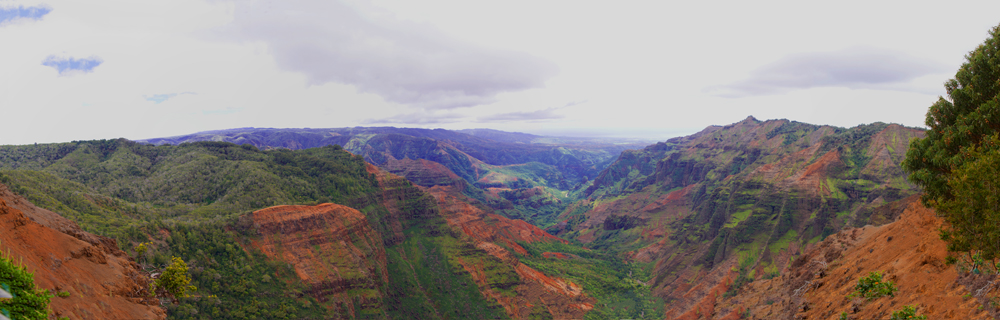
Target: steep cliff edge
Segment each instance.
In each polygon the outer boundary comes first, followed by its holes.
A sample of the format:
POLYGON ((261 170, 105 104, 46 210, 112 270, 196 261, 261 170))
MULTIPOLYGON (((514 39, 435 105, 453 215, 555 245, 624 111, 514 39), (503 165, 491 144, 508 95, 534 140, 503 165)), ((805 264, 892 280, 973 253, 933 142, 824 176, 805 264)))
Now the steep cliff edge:
POLYGON ((36 287, 54 292, 68 292, 70 297, 52 297, 50 305, 53 315, 75 319, 166 319, 166 312, 159 305, 159 300, 148 298, 149 277, 117 247, 114 240, 84 232, 75 224, 50 211, 36 207, 26 200, 10 192, 5 185, 0 185, 0 231, 0 248, 8 252, 34 274, 36 287))

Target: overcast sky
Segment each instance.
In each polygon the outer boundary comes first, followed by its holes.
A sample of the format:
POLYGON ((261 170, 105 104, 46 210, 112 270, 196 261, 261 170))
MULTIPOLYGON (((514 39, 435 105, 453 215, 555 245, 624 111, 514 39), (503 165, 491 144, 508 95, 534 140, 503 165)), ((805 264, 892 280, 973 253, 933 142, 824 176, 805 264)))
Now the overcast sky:
POLYGON ((142 139, 237 127, 313 128, 359 126, 387 126, 459 129, 485 128, 555 135, 641 137, 659 139, 696 132, 708 125, 733 123, 752 115, 761 120, 781 118, 847 127, 879 121, 922 127, 926 109, 944 92, 942 83, 952 77, 967 53, 985 40, 990 29, 1000 23, 1000 1, 940 1, 938 5, 909 1, 766 1, 588 1, 350 0, 345 1, 109 0, 0 1, 0 145, 110 138, 142 139))

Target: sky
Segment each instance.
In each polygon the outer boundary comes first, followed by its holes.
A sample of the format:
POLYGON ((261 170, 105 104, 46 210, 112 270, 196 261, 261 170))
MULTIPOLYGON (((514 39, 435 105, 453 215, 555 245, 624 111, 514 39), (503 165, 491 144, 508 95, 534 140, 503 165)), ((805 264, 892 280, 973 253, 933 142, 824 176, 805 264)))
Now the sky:
POLYGON ((486 128, 548 135, 629 137, 659 140, 694 133, 708 126, 735 123, 751 115, 761 120, 780 119, 848 127, 880 121, 922 128, 926 109, 944 93, 943 83, 953 77, 967 53, 985 40, 990 29, 1000 24, 1000 1, 948 1, 935 4, 910 1, 618 1, 325 0, 321 1, 135 0, 0 1, 0 145, 120 138, 143 139, 238 127, 313 128, 380 126, 457 129, 486 128))

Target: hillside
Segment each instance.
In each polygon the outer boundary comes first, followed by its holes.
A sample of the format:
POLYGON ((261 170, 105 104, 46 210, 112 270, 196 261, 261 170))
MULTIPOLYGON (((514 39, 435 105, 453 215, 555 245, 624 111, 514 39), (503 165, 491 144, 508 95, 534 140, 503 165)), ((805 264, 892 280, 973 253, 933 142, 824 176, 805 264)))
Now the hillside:
POLYGON ((771 278, 777 276, 808 247, 844 228, 884 222, 872 214, 878 206, 915 194, 918 190, 907 182, 899 165, 910 139, 922 136, 922 131, 895 125, 877 123, 848 129, 778 120, 760 121, 750 117, 745 120, 728 126, 713 126, 691 136, 676 138, 640 150, 626 151, 598 177, 584 193, 589 197, 571 205, 560 217, 563 222, 547 229, 562 237, 579 241, 591 248, 619 253, 627 259, 651 269, 653 291, 667 301, 667 319, 673 319, 689 313, 705 300, 711 300, 727 279, 736 278, 737 287, 751 278, 771 278), (735 277, 728 274, 740 261, 746 266, 735 277))
POLYGON ((712 319, 734 318, 738 313, 744 313, 746 319, 833 319, 846 312, 849 319, 885 319, 905 305, 917 306, 917 311, 931 319, 995 319, 999 312, 989 293, 997 289, 996 275, 980 275, 956 272, 963 266, 948 265, 946 245, 937 235, 943 221, 930 209, 923 207, 914 196, 894 204, 895 208, 885 208, 886 217, 893 222, 882 226, 845 229, 817 244, 798 258, 782 276, 773 279, 756 281, 745 286, 733 298, 720 298, 714 306, 706 304, 700 312, 712 319), (874 271, 884 274, 884 278, 895 283, 899 290, 894 295, 870 300, 848 297, 860 277, 874 271))
POLYGON ((431 180, 451 183, 422 187, 368 163, 359 157, 333 146, 301 150, 266 150, 220 142, 203 142, 155 146, 122 140, 86 141, 52 145, 0 147, 4 169, 0 171, 0 179, 29 200, 80 222, 82 228, 118 239, 119 247, 129 252, 140 242, 152 242, 152 250, 136 258, 141 267, 154 273, 173 256, 182 257, 190 267, 196 294, 166 308, 171 319, 271 317, 276 319, 323 318, 461 319, 470 318, 573 318, 632 313, 622 311, 608 312, 604 305, 650 303, 648 287, 621 284, 631 273, 628 268, 607 272, 617 259, 602 254, 590 254, 528 223, 499 215, 490 205, 465 195, 470 185, 447 170, 424 170, 434 165, 410 168, 431 180), (560 261, 552 255, 580 257, 560 261))
POLYGON ((38 288, 55 293, 69 293, 66 297, 52 297, 50 305, 53 315, 78 319, 166 319, 166 311, 159 306, 159 301, 147 298, 150 277, 117 246, 114 240, 82 231, 76 224, 50 211, 36 207, 26 200, 10 192, 7 186, 0 184, 0 231, 0 241, 6 254, 34 274, 35 284, 38 288))

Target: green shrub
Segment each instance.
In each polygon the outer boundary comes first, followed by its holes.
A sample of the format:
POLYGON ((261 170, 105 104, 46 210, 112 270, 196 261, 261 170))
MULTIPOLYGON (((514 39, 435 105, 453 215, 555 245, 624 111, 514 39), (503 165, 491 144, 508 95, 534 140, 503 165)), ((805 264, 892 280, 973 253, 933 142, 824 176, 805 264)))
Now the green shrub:
POLYGON ((154 283, 157 288, 161 288, 172 297, 176 300, 187 296, 189 292, 197 290, 195 286, 190 285, 191 279, 188 273, 188 265, 180 258, 176 257, 172 257, 172 262, 160 276, 154 283))
POLYGON ((851 297, 860 296, 870 300, 886 296, 893 296, 896 291, 898 290, 893 282, 889 281, 882 282, 882 274, 876 271, 872 271, 867 276, 860 278, 855 286, 855 292, 854 292, 848 296, 851 297))
POLYGON ((64 298, 69 297, 70 297, 71 294, 69 292, 65 291, 60 291, 56 293, 56 296, 64 298))
POLYGON ((916 315, 916 306, 905 305, 901 310, 894 311, 890 320, 901 320, 922 319, 927 319, 926 315, 916 315))
POLYGON ((25 267, 12 261, 9 253, 4 254, 0 253, 0 282, 5 290, 12 294, 15 298, 0 301, 0 308, 8 311, 11 319, 45 320, 49 311, 49 303, 52 296, 46 291, 37 289, 35 286, 32 273, 27 271, 25 267))

